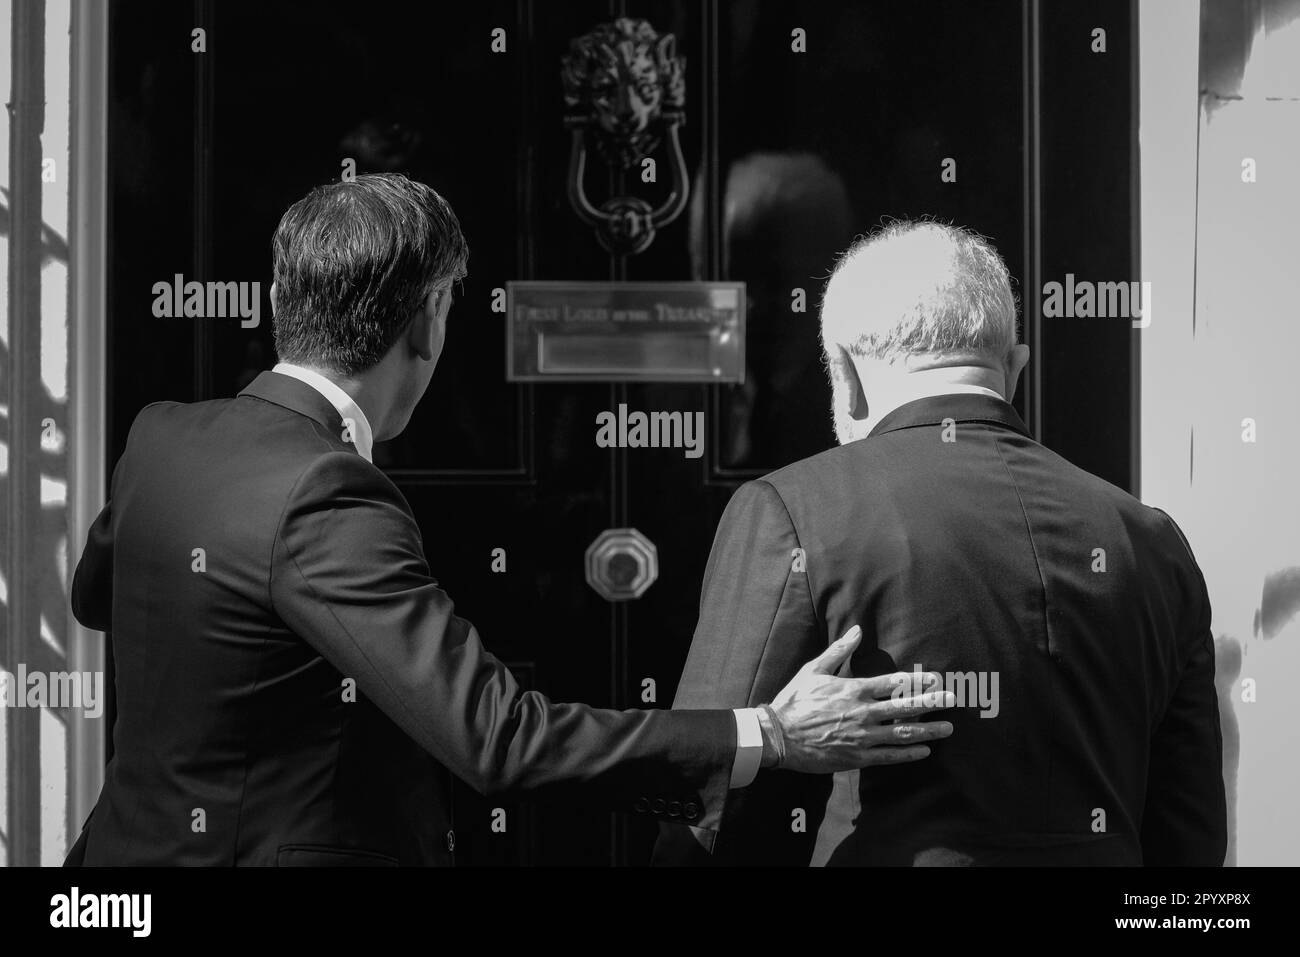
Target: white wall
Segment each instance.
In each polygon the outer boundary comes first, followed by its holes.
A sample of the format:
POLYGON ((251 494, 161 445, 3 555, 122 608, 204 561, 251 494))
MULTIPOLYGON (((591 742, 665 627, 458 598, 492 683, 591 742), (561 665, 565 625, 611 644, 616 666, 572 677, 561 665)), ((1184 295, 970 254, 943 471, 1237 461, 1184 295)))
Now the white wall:
POLYGON ((1206 577, 1213 607, 1225 740, 1225 776, 1236 833, 1229 864, 1300 864, 1300 820, 1291 812, 1300 800, 1300 774, 1293 753, 1299 732, 1288 681, 1300 672, 1300 618, 1292 618, 1269 638, 1258 624, 1266 581, 1300 565, 1300 373, 1300 184, 1295 175, 1300 166, 1300 20, 1278 27, 1280 2, 1261 6, 1274 22, 1271 32, 1259 26, 1242 49, 1245 70, 1238 89, 1199 92, 1199 5, 1179 0, 1145 0, 1141 4, 1141 88, 1142 279, 1151 282, 1155 307, 1152 325, 1141 332, 1141 498, 1170 512, 1184 529, 1206 577), (1256 182, 1244 182, 1243 161, 1255 160, 1256 182))

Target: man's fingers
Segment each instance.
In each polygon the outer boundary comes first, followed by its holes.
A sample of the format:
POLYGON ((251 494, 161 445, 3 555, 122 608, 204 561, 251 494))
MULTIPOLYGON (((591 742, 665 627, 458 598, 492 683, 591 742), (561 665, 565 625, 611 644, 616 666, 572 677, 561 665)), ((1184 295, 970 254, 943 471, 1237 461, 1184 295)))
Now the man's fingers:
POLYGON ((905 716, 911 716, 955 707, 955 693, 948 691, 942 691, 892 699, 885 701, 879 701, 869 707, 872 715, 877 721, 889 721, 905 716))
POLYGON ((855 625, 843 636, 827 648, 823 653, 806 664, 803 669, 810 673, 831 675, 835 673, 857 648, 861 641, 862 633, 860 626, 855 625))
POLYGON ((873 728, 869 734, 881 746, 905 744, 915 744, 949 737, 953 732, 953 724, 944 721, 920 723, 901 723, 873 728))
POLYGON ((873 748, 867 753, 864 766, 906 763, 921 760, 930 755, 931 749, 925 745, 914 745, 903 747, 883 747, 873 748))
POLYGON ((942 690, 942 676, 935 672, 896 672, 863 679, 870 685, 870 698, 883 699, 894 697, 907 697, 933 690, 942 690))

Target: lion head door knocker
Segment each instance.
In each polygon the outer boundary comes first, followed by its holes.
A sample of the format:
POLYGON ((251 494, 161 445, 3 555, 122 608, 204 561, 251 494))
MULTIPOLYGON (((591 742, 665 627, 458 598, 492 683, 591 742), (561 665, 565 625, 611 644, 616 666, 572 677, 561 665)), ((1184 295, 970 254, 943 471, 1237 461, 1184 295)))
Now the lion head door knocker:
POLYGON ((637 254, 651 246, 657 230, 673 222, 687 206, 689 186, 678 130, 685 118, 685 60, 675 56, 675 37, 671 34, 659 35, 646 20, 620 18, 572 41, 562 69, 566 111, 565 124, 572 132, 568 187, 570 203, 581 220, 594 228, 602 247, 616 254, 637 254), (666 140, 670 157, 671 193, 657 209, 637 196, 613 196, 596 208, 587 195, 584 181, 589 143, 609 166, 624 174, 635 169, 637 183, 654 162, 651 154, 666 140))

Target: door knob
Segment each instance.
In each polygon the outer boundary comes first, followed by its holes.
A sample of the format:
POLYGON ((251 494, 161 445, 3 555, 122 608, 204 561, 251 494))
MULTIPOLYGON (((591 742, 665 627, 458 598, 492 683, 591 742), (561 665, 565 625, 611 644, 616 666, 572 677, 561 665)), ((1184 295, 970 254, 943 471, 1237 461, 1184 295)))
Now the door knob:
POLYGON ((624 601, 639 598, 657 578, 658 572, 657 550, 654 544, 633 527, 604 530, 587 549, 585 557, 586 581, 593 589, 608 601, 624 601))

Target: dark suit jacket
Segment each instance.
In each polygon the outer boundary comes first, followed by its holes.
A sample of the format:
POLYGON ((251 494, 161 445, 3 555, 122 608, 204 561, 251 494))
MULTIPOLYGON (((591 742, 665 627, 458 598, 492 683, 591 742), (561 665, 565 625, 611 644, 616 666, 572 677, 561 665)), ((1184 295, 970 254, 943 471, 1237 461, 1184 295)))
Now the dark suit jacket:
POLYGON ((996 398, 962 394, 916 400, 888 414, 866 438, 794 464, 737 490, 721 522, 706 573, 699 624, 674 707, 728 707, 768 701, 803 663, 857 623, 864 628, 864 642, 849 664, 857 677, 919 668, 943 673, 964 706, 934 717, 953 721, 954 733, 921 762, 836 775, 834 781, 766 771, 730 806, 712 858, 703 858, 682 827, 665 827, 655 855, 658 863, 967 864, 1076 864, 1221 865, 1226 850, 1226 819, 1209 603, 1203 578, 1181 533, 1166 515, 1066 461, 1031 439, 1012 406, 996 398), (994 717, 992 675, 998 679, 994 717))
POLYGON ((73 581, 72 610, 83 625, 111 632, 117 713, 105 788, 67 862, 93 864, 447 864, 453 861, 449 813, 450 771, 484 793, 530 792, 673 816, 713 829, 719 822, 735 752, 735 720, 729 712, 601 711, 523 692, 429 574, 419 528, 397 486, 346 442, 339 414, 321 394, 294 378, 265 372, 236 398, 195 404, 157 403, 139 413, 113 477, 110 501, 94 524, 73 581))

